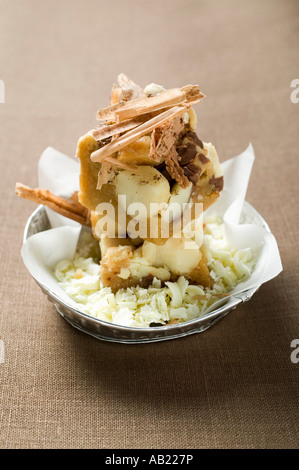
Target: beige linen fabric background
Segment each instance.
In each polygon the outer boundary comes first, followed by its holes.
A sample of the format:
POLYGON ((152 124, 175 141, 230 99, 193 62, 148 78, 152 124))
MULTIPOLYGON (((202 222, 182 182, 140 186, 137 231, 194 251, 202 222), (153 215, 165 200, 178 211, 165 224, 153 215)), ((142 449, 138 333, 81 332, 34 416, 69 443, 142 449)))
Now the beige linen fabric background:
POLYGON ((298 448, 298 389, 299 363, 291 361, 291 342, 299 336, 298 307, 298 190, 299 104, 291 102, 291 81, 299 76, 299 3, 295 0, 150 0, 102 1, 98 0, 0 0, 0 78, 5 84, 5 103, 0 103, 1 210, 1 306, 0 323, 1 355, 0 372, 0 448, 27 449, 74 448, 126 449, 275 448, 298 448), (125 72, 141 85, 154 81, 171 88, 197 82, 208 98, 196 106, 199 137, 214 144, 222 161, 242 152, 251 141, 257 154, 246 199, 266 218, 278 242, 284 268, 282 274, 262 287, 249 302, 239 307, 205 333, 165 342, 143 345, 126 345, 101 342, 76 330, 63 320, 26 271, 20 256, 24 226, 35 205, 14 196, 15 181, 37 186, 37 161, 47 145, 74 157, 78 137, 93 127, 97 109, 107 104, 111 86, 119 72, 125 72))

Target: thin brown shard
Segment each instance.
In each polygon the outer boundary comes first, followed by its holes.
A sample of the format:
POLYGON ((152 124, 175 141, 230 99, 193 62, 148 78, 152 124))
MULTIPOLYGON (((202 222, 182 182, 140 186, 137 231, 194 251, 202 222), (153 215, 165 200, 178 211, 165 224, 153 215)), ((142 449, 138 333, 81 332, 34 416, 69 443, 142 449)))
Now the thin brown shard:
POLYGON ((105 139, 131 130, 144 122, 151 117, 149 115, 145 115, 122 122, 114 124, 108 125, 103 124, 101 127, 92 130, 88 133, 93 136, 95 140, 100 141, 105 139))
POLYGON ((184 127, 184 124, 180 118, 177 118, 172 121, 165 124, 155 129, 152 135, 150 154, 151 158, 155 157, 157 161, 165 160, 166 169, 171 177, 178 182, 179 185, 184 188, 188 187, 190 183, 189 179, 185 175, 178 161, 178 155, 176 149, 176 142, 179 135, 182 131, 184 127))
POLYGON ((91 155, 91 160, 94 162, 102 162, 106 160, 109 156, 117 152, 138 139, 143 136, 153 131, 157 127, 161 126, 168 121, 176 118, 182 115, 186 112, 187 107, 176 106, 158 115, 144 123, 140 125, 136 128, 119 137, 119 138, 95 151, 91 155))
POLYGON ((175 88, 166 90, 157 95, 147 97, 143 97, 133 100, 127 102, 123 101, 98 111, 97 115, 97 119, 102 120, 110 120, 116 122, 125 120, 139 116, 143 114, 182 104, 186 106, 190 106, 196 102, 199 102, 204 96, 200 91, 198 85, 189 85, 182 88, 175 88))
POLYGON ((160 94, 129 102, 127 106, 115 111, 115 114, 118 121, 122 121, 142 115, 149 112, 153 112, 161 109, 168 108, 173 106, 182 104, 185 100, 185 93, 178 89, 171 89, 160 93, 160 94))
POLYGON ((112 165, 107 163, 103 163, 98 174, 98 178, 97 185, 96 189, 100 190, 105 183, 106 185, 109 181, 113 167, 112 165))
POLYGON ((177 157, 178 156, 176 151, 174 147, 172 147, 171 151, 168 153, 165 159, 165 163, 166 169, 172 178, 177 181, 177 182, 182 188, 186 188, 190 185, 190 181, 184 173, 184 172, 181 166, 179 165, 177 157))
POLYGON ((73 195, 70 200, 67 200, 54 194, 47 190, 39 188, 34 189, 24 185, 20 183, 16 183, 15 191, 18 196, 46 206, 58 213, 83 225, 89 226, 90 222, 89 211, 83 206, 79 203, 77 198, 73 195))

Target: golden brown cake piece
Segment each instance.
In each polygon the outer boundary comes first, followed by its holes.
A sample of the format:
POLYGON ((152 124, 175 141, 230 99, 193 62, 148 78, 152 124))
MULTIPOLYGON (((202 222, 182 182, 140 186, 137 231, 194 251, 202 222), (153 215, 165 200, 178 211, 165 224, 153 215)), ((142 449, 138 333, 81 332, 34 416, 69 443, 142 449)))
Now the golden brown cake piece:
POLYGON ((127 246, 115 246, 109 248, 101 260, 101 279, 104 285, 111 288, 112 292, 114 293, 120 289, 126 288, 138 285, 142 287, 148 287, 156 277, 164 281, 170 280, 170 273, 165 269, 158 269, 144 264, 144 262, 138 263, 138 257, 134 256, 134 251, 133 247, 127 246))

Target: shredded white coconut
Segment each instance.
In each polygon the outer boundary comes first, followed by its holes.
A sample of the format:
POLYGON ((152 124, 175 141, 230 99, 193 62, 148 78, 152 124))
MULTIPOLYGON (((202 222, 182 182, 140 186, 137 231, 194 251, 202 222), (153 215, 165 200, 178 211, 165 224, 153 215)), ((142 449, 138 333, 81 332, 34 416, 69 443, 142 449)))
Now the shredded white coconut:
POLYGON ((114 295, 110 288, 104 287, 100 280, 100 269, 99 260, 95 256, 94 243, 91 239, 83 238, 73 259, 60 261, 56 266, 54 274, 60 285, 71 298, 80 304, 80 308, 83 312, 102 320, 116 324, 134 327, 146 327, 156 324, 166 325, 171 322, 184 322, 197 318, 223 294, 229 293, 238 283, 247 279, 252 273, 255 263, 255 259, 250 249, 237 250, 229 246, 226 240, 224 224, 216 217, 207 222, 204 229, 204 245, 210 271, 214 281, 213 289, 207 289, 197 285, 192 285, 182 276, 175 282, 168 282, 162 287, 160 280, 154 279, 152 285, 146 289, 139 286, 120 290, 114 295))

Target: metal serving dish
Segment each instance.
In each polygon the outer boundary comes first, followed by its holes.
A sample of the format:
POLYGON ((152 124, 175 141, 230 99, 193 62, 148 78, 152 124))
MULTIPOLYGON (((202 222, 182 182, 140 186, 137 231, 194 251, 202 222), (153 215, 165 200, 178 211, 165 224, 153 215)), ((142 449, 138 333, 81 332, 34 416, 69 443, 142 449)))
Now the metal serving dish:
MULTIPOLYGON (((232 295, 222 301, 222 305, 210 312, 196 319, 179 324, 143 328, 135 327, 122 326, 103 321, 97 318, 91 316, 65 303, 44 285, 36 281, 42 290, 53 304, 60 315, 74 327, 98 339, 113 342, 133 344, 136 343, 146 343, 173 339, 196 333, 202 332, 208 329, 234 309, 240 304, 249 300, 259 287, 242 292, 237 295, 232 295)), ((44 231, 51 228, 49 220, 44 206, 38 206, 27 221, 25 228, 23 242, 36 233, 44 231)), ((249 203, 245 202, 243 207, 241 223, 251 223, 262 227, 270 231, 268 225, 262 217, 249 203)))

